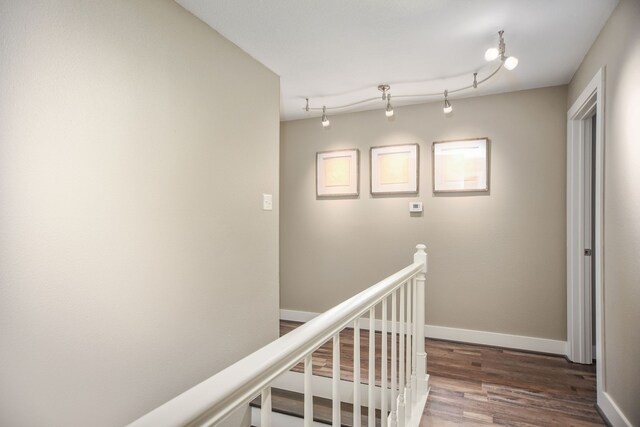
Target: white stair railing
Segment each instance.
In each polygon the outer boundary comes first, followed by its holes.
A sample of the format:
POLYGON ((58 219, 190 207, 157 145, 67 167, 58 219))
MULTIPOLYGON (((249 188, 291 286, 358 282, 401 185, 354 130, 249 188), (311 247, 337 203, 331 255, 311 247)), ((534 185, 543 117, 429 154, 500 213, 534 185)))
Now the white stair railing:
POLYGON ((352 324, 354 329, 353 396, 353 426, 361 426, 361 403, 368 405, 368 426, 376 426, 375 413, 378 408, 382 414, 381 427, 417 427, 429 392, 424 335, 424 317, 427 258, 424 245, 418 245, 412 264, 295 329, 131 423, 128 427, 142 427, 213 426, 260 394, 262 405, 260 427, 271 427, 271 385, 277 377, 300 362, 304 361, 304 427, 313 426, 312 353, 328 340, 333 340, 333 426, 340 426, 340 332, 352 324), (360 329, 368 323, 361 323, 364 313, 369 313, 368 326, 369 331, 368 396, 367 402, 362 402, 360 390, 360 329), (375 377, 376 330, 380 331, 380 346, 382 355, 380 390, 376 390, 375 377), (387 346, 389 323, 391 327, 391 379, 387 374, 387 346), (375 312, 380 305, 380 328, 376 327, 375 312), (380 393, 380 407, 376 408, 376 393, 380 393), (389 300, 391 307, 391 318, 387 320, 389 300))

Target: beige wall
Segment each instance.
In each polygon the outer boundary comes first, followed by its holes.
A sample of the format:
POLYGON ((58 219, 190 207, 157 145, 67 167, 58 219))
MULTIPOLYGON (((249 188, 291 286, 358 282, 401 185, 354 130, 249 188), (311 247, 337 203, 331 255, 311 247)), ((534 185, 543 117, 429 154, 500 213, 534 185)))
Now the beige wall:
POLYGON ((605 380, 604 389, 618 405, 633 425, 640 426, 640 376, 637 365, 640 358, 640 310, 638 306, 640 299, 640 192, 635 184, 640 181, 640 48, 640 3, 636 0, 621 0, 578 70, 569 86, 569 107, 573 103, 600 67, 606 67, 605 97, 604 178, 604 274, 605 380))
POLYGON ((566 86, 562 86, 453 101, 454 113, 450 118, 442 114, 442 102, 397 108, 393 121, 386 120, 382 109, 331 117, 331 129, 323 129, 318 118, 287 122, 281 124, 281 309, 321 312, 409 264, 416 244, 426 243, 429 255, 429 266, 426 319, 428 324, 562 340, 566 340, 565 198, 566 166, 566 86), (431 143, 436 141, 487 136, 491 141, 491 195, 432 196, 431 143), (420 143, 420 193, 418 197, 371 197, 369 190, 369 147, 405 143, 420 143), (359 199, 335 200, 315 200, 315 152, 354 147, 359 148, 361 155, 361 190, 359 199), (424 216, 412 217, 408 211, 408 201, 424 201, 424 216))
POLYGON ((278 194, 279 78, 170 0, 107 1, 0 1, 0 290, 0 426, 113 426, 126 424, 277 336, 278 325, 278 211, 261 211, 261 192, 278 194))

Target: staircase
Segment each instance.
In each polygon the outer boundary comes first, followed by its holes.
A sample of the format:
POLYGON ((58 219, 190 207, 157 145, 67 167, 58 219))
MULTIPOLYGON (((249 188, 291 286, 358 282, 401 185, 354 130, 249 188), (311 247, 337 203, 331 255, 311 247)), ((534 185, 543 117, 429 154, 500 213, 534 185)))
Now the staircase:
POLYGON ((418 427, 429 391, 424 336, 424 311, 427 258, 424 245, 418 245, 412 264, 295 329, 131 423, 128 427, 177 427, 214 426, 245 405, 251 405, 252 424, 259 427, 316 426, 326 425, 343 426, 418 427), (320 349, 324 354, 331 353, 331 379, 313 374, 313 353, 320 349), (346 363, 341 365, 341 346, 344 346, 346 363), (341 378, 351 370, 351 381, 341 378))
MULTIPOLYGON (((303 425, 304 421, 304 394, 300 393, 276 388, 272 388, 272 424, 281 427, 298 427, 303 425)), ((333 403, 331 399, 314 396, 313 401, 313 425, 323 427, 332 424, 333 413, 332 409, 333 403)), ((345 402, 341 402, 341 426, 346 427, 353 427, 353 404, 345 402)), ((259 397, 250 402, 252 426, 261 427, 260 419, 261 417, 261 400, 259 397)), ((361 420, 364 425, 368 425, 368 407, 361 407, 361 420)), ((375 423, 376 427, 381 425, 381 415, 380 410, 376 410, 376 418, 375 423)))
MULTIPOLYGON (((272 385, 272 401, 273 425, 281 427, 298 427, 303 425, 304 411, 304 375, 300 367, 296 367, 277 378, 272 385)), ((312 380, 314 393, 313 402, 314 424, 321 425, 332 424, 333 409, 332 390, 333 382, 332 378, 313 373, 312 380)), ((353 426, 353 382, 346 378, 351 378, 352 374, 346 369, 342 369, 343 377, 339 382, 341 401, 341 426, 353 426)), ((261 398, 256 398, 250 403, 251 411, 251 422, 253 426, 261 427, 261 398)), ((360 416, 362 425, 368 425, 368 403, 366 399, 361 407, 360 416)), ((330 346, 326 345, 314 353, 314 359, 323 359, 323 355, 330 346)), ((375 413, 376 426, 381 426, 381 411, 376 408, 375 413)), ((367 395, 368 384, 360 384, 360 395, 367 395)), ((375 385, 375 396, 381 396, 380 385, 375 385)), ((380 408, 380 399, 375 399, 375 407, 380 408)), ((289 325, 300 326, 294 322, 288 322, 289 325)))

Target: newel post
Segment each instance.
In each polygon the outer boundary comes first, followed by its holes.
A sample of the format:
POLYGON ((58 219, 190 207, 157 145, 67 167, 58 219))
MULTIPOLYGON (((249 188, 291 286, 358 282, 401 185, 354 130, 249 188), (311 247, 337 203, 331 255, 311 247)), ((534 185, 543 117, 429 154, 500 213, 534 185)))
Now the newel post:
POLYGON ((415 315, 416 329, 416 340, 417 346, 416 350, 417 356, 416 365, 417 387, 417 396, 423 396, 427 393, 428 387, 428 375, 426 374, 427 360, 425 345, 425 336, 424 332, 425 320, 425 293, 427 265, 427 253, 425 252, 426 246, 423 244, 418 244, 414 256, 414 263, 418 262, 423 264, 423 269, 416 275, 416 311, 415 315))

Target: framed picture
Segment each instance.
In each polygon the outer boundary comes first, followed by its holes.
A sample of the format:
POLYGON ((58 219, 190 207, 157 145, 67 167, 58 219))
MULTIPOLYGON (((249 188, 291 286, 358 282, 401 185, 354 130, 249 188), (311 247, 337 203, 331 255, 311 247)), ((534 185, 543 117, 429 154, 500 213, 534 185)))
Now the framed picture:
POLYGON ((359 194, 359 150, 355 149, 344 150, 316 153, 316 195, 318 198, 327 197, 357 197, 359 194))
POLYGON ((463 140, 434 142, 432 151, 433 189, 433 193, 454 192, 489 192, 489 143, 488 138, 476 138, 463 140))
POLYGON ((401 193, 413 194, 418 193, 419 159, 419 144, 409 144, 407 145, 401 145, 377 147, 372 147, 370 151, 370 171, 371 195, 378 195, 403 194, 401 193))

